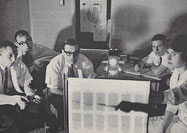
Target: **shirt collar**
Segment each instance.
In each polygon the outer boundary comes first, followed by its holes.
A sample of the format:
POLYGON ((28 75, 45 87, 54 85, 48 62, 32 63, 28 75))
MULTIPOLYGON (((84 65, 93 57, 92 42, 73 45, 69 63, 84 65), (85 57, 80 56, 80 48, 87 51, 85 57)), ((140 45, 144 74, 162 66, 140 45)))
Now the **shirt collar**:
POLYGON ((65 62, 66 66, 71 67, 71 63, 70 65, 67 61, 66 64, 65 62))
POLYGON ((165 53, 165 54, 161 56, 159 57, 163 57, 167 54, 165 53))
MULTIPOLYGON (((68 63, 65 59, 65 57, 64 57, 65 63, 66 68, 67 67, 71 67, 72 64, 68 63)), ((76 68, 77 68, 77 64, 78 60, 75 64, 72 65, 76 68)), ((65 56, 66 55, 62 55, 64 56, 65 56)))
POLYGON ((158 58, 163 57, 167 54, 165 53, 164 55, 160 56, 157 56, 153 51, 154 55, 158 58))
MULTIPOLYGON (((66 62, 65 65, 65 66, 70 67, 71 67, 72 64, 70 64, 66 62)), ((75 64, 72 65, 76 68, 77 68, 76 62, 75 64)))
POLYGON ((3 71, 7 68, 5 67, 4 67, 1 63, 0 66, 3 71))

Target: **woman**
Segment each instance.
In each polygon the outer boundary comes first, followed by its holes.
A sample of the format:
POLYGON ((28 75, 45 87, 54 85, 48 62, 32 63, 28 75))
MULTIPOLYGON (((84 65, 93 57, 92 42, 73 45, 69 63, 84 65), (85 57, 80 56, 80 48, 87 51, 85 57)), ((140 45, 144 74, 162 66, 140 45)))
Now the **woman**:
MULTIPOLYGON (((187 81, 187 35, 178 35, 172 42, 168 50, 169 54, 168 63, 173 71, 173 73, 170 80, 170 89, 174 88, 181 85, 185 82, 187 81)), ((178 105, 174 105, 168 104, 166 110, 164 117, 158 120, 158 118, 156 121, 150 119, 149 124, 149 133, 152 133, 154 129, 155 131, 159 133, 167 132, 176 133, 176 132, 181 133, 187 133, 187 102, 185 102, 178 105)))

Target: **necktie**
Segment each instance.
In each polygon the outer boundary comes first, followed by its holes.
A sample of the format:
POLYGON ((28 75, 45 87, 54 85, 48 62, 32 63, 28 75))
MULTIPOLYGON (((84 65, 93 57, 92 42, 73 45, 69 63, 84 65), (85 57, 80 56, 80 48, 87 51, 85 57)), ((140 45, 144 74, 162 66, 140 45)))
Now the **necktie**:
POLYGON ((180 79, 180 74, 178 74, 177 83, 180 79))
POLYGON ((72 63, 71 67, 68 68, 68 77, 75 77, 74 67, 72 63))
POLYGON ((158 65, 159 67, 162 63, 162 57, 160 57, 159 60, 159 65, 158 65))
POLYGON ((5 68, 4 73, 5 77, 4 75, 5 78, 4 81, 4 86, 3 87, 5 95, 7 93, 8 85, 8 70, 9 69, 5 68))

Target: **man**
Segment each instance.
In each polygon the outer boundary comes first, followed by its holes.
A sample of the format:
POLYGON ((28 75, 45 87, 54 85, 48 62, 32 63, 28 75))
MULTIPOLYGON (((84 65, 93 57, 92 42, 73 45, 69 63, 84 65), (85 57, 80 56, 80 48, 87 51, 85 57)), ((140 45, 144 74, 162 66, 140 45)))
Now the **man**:
POLYGON ((18 48, 18 56, 19 60, 22 60, 24 64, 28 67, 29 71, 31 74, 33 78, 32 84, 31 84, 33 88, 43 90, 45 87, 45 77, 46 67, 50 60, 58 54, 58 53, 42 45, 37 44, 33 43, 32 37, 30 36, 28 32, 23 30, 20 30, 16 32, 14 37, 15 37, 16 42, 15 44, 18 48))
POLYGON ((152 72, 156 75, 159 75, 166 71, 168 66, 167 61, 167 49, 166 42, 167 40, 165 35, 160 34, 156 34, 151 40, 152 45, 152 49, 153 51, 147 56, 142 59, 142 61, 141 61, 136 65, 135 66, 135 71, 141 71, 142 68, 146 67, 151 68, 152 72))
POLYGON ((94 72, 93 66, 91 61, 85 56, 79 53, 80 49, 78 44, 76 40, 70 39, 68 40, 66 40, 63 45, 62 53, 51 60, 51 61, 47 67, 46 74, 46 81, 47 87, 49 87, 51 92, 54 94, 62 95, 63 94, 62 90, 63 86, 63 78, 65 74, 65 77, 68 77, 68 71, 73 65, 74 73, 75 73, 74 77, 85 78, 92 78, 96 77, 96 74, 94 72))
POLYGON ((17 47, 12 43, 8 41, 6 41, 1 43, 0 48, 0 120, 1 122, 4 118, 8 118, 6 119, 1 123, 0 127, 6 126, 10 126, 11 125, 6 125, 6 120, 8 119, 12 122, 15 117, 17 117, 16 114, 16 107, 17 107, 22 110, 24 110, 26 106, 26 102, 28 102, 28 99, 24 96, 36 98, 35 100, 37 100, 34 102, 39 102, 40 98, 40 97, 35 95, 34 91, 31 89, 29 85, 32 79, 32 78, 27 68, 22 62, 16 63, 15 63, 18 52, 17 51, 17 47))
POLYGON ((94 73, 94 69, 91 61, 85 56, 79 53, 80 51, 79 45, 78 45, 77 41, 73 39, 68 39, 70 40, 66 40, 63 45, 62 53, 51 60, 47 67, 46 74, 46 83, 52 95, 50 101, 54 108, 56 108, 57 114, 61 120, 62 117, 63 119, 63 113, 62 108, 63 110, 62 94, 63 96, 64 77, 66 78, 69 77, 88 78, 92 78, 96 77, 96 74, 94 73))

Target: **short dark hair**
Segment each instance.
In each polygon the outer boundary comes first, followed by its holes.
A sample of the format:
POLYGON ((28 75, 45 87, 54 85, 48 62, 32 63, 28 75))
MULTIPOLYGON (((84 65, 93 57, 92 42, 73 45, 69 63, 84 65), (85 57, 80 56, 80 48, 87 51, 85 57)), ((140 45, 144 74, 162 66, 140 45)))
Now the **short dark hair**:
POLYGON ((185 34, 179 34, 181 35, 177 35, 172 41, 169 45, 169 49, 170 47, 173 51, 177 52, 181 52, 182 54, 182 60, 186 62, 187 62, 187 35, 185 34))
POLYGON ((187 34, 179 34, 181 35, 177 35, 172 41, 169 46, 169 48, 173 49, 175 52, 179 52, 186 53, 187 55, 187 34))
POLYGON ((16 41, 16 37, 19 36, 21 37, 24 36, 26 37, 26 41, 32 41, 32 38, 27 31, 23 30, 20 30, 16 32, 14 36, 14 37, 16 41))
POLYGON ((165 43, 167 39, 165 35, 161 34, 156 34, 156 36, 155 34, 151 40, 152 41, 158 41, 159 40, 163 42, 164 43, 165 43))
POLYGON ((79 46, 78 42, 74 39, 68 39, 64 41, 62 49, 64 50, 65 45, 68 45, 73 46, 78 45, 78 49, 79 47, 79 46))
POLYGON ((13 43, 9 41, 2 41, 0 45, 0 49, 7 48, 7 47, 11 47, 13 50, 13 52, 17 54, 18 50, 17 52, 17 46, 13 43))
POLYGON ((1 48, 5 48, 10 47, 15 49, 16 48, 18 47, 13 43, 9 41, 2 41, 0 47, 1 48))

